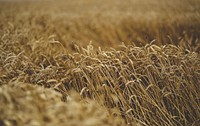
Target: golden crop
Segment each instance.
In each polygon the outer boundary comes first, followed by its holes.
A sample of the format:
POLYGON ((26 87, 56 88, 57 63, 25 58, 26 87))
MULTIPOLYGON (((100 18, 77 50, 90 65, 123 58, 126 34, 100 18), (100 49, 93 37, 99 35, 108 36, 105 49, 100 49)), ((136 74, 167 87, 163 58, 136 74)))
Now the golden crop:
POLYGON ((197 0, 172 0, 164 1, 154 0, 150 1, 144 0, 129 0, 125 1, 115 0, 89 0, 85 1, 77 0, 41 1, 43 0, 33 1, 18 0, 16 1, 0 1, 0 114, 0 126, 41 126, 48 125, 53 126, 57 125, 62 126, 123 126, 127 125, 138 126, 196 126, 200 125, 200 48, 200 2, 197 0))

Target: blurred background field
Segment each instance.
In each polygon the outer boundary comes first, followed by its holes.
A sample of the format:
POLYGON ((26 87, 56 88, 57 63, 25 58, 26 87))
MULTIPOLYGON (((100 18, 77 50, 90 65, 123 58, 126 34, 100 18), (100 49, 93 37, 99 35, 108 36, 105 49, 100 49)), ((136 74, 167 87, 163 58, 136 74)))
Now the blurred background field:
MULTIPOLYGON (((1 2, 1 34, 4 34, 6 28, 18 29, 17 31, 22 34, 21 38, 35 41, 41 39, 46 39, 50 36, 54 35, 54 38, 62 43, 66 48, 73 42, 84 46, 89 44, 89 41, 93 41, 93 45, 104 47, 110 46, 115 47, 123 42, 130 44, 134 43, 139 46, 150 42, 154 39, 156 44, 164 44, 169 43, 177 45, 192 46, 195 50, 199 50, 199 33, 200 25, 199 27, 200 11, 200 1, 196 0, 189 1, 187 0, 173 0, 163 1, 155 0, 151 1, 145 0, 129 0, 125 1, 117 0, 101 0, 97 1, 93 0, 88 0, 84 1, 80 0, 71 1, 67 0, 51 1, 47 0, 43 1, 30 1, 22 0, 24 1, 6 2, 1 2)), ((26 42, 21 44, 25 46, 26 42)))
POLYGON ((200 125, 200 54, 200 0, 194 0, 105 0, 14 0, 0 0, 0 100, 3 104, 0 108, 0 126, 14 126, 29 125, 33 126, 52 125, 72 125, 79 126, 108 125, 159 126, 185 126, 192 125, 196 126, 200 125), (39 99, 37 102, 32 99, 39 99), (28 113, 33 112, 34 116, 28 113), (57 114, 61 115, 59 117, 55 116, 57 114), (64 111, 70 111, 66 114, 64 111), (56 110, 48 110, 52 108, 56 110), (101 116, 101 111, 104 111, 101 116), (72 113, 77 110, 75 114, 72 113))

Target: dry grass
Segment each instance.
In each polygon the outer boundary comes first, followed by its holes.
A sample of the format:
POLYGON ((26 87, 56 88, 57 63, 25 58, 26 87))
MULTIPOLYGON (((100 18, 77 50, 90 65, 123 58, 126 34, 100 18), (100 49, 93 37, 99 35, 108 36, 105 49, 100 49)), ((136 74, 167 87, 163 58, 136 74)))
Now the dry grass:
POLYGON ((180 126, 200 126, 200 54, 199 56, 200 47, 199 36, 200 32, 199 11, 200 7, 199 1, 195 0, 189 1, 183 0, 159 2, 158 0, 150 1, 140 0, 129 0, 123 3, 118 0, 107 1, 103 0, 99 1, 89 0, 87 2, 78 0, 71 2, 67 0, 58 2, 52 1, 30 1, 0 2, 0 99, 1 103, 0 110, 0 125, 6 126, 37 125, 72 125, 76 126, 81 125, 91 126, 96 125, 109 125, 180 126))
MULTIPOLYGON (((128 46, 122 45, 120 50, 104 51, 100 49, 98 51, 94 51, 92 45, 89 45, 86 49, 76 46, 77 52, 73 54, 58 55, 55 57, 50 57, 42 55, 35 64, 29 61, 31 59, 24 58, 23 54, 16 56, 18 60, 12 61, 15 63, 8 65, 8 62, 5 67, 6 74, 3 75, 1 81, 6 84, 10 80, 15 81, 15 80, 23 82, 41 85, 47 88, 53 88, 58 91, 66 97, 71 89, 79 93, 84 98, 89 98, 94 100, 103 106, 107 107, 109 111, 116 110, 120 111, 121 116, 129 123, 133 121, 137 121, 144 125, 191 125, 196 123, 200 117, 199 100, 199 81, 200 83, 199 75, 200 61, 198 53, 192 52, 187 52, 183 49, 170 45, 159 47, 155 45, 147 45, 144 47, 128 46), (9 68, 14 65, 17 68, 9 68)), ((10 60, 14 60, 11 57, 10 60)))

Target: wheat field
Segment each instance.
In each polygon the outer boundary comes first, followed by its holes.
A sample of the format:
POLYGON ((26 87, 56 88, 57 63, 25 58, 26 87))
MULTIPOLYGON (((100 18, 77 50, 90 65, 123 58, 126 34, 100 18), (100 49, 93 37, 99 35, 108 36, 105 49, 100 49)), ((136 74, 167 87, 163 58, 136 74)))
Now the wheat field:
POLYGON ((200 9, 200 0, 170 0, 166 1, 162 0, 128 0, 124 1, 120 0, 59 0, 55 1, 51 0, 0 0, 0 115, 0 126, 102 126, 200 126, 200 9))

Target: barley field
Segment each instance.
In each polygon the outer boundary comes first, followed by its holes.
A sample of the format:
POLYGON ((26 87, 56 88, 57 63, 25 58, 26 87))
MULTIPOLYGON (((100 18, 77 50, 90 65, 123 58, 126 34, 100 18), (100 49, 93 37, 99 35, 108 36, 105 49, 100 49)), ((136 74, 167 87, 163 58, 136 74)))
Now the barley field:
POLYGON ((0 0, 0 126, 200 126, 200 0, 123 0, 46 0, 0 0))

